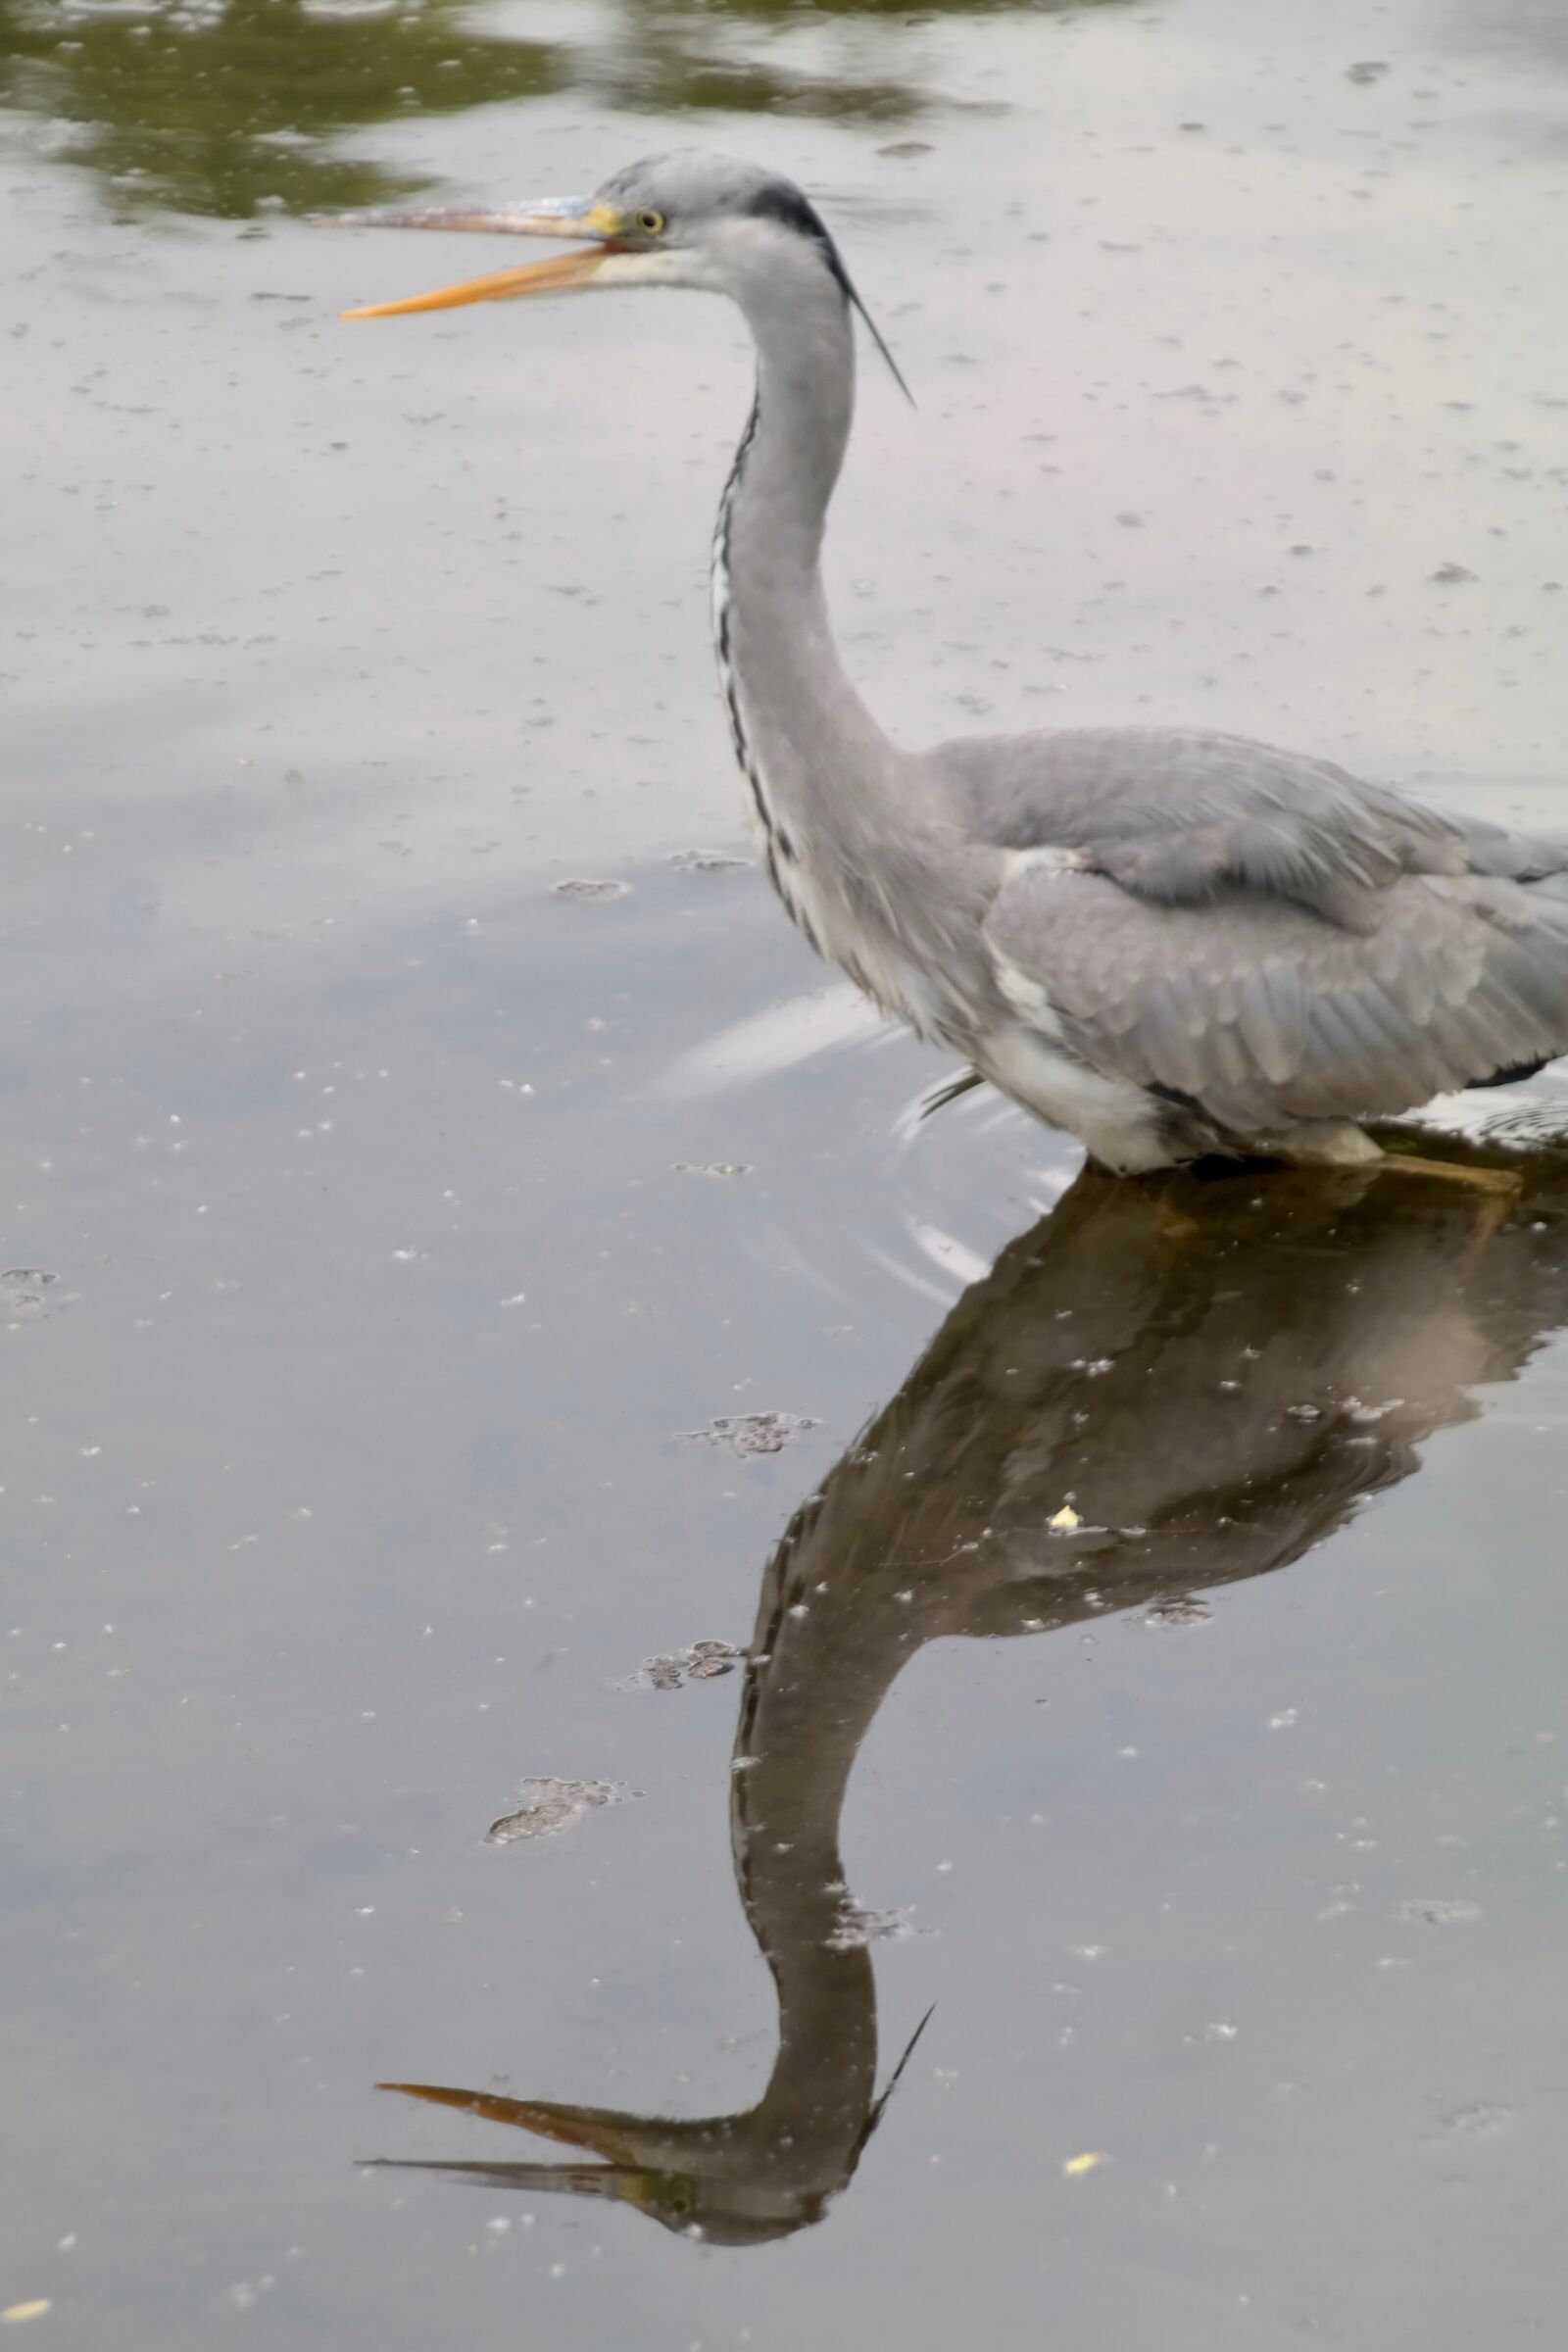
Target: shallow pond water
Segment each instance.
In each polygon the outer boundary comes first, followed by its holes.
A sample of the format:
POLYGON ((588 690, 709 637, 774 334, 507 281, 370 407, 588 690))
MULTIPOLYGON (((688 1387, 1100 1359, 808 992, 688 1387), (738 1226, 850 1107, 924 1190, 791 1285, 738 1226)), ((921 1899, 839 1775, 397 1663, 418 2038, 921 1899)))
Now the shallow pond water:
POLYGON ((0 4, 6 473, 4 1353, 0 2311, 71 2347, 228 2343, 723 2347, 1459 2347, 1561 2336, 1567 1585, 1568 1091, 1558 1077, 1490 1102, 1470 1152, 1522 1169, 1511 1203, 1447 1185, 1179 1185, 1160 1202, 1083 1177, 1077 1149, 976 1094, 922 1117, 947 1064, 871 1025, 782 921, 747 853, 704 633, 706 540, 748 382, 738 323, 689 297, 346 327, 336 311, 439 279, 437 247, 312 230, 305 213, 398 192, 570 190, 658 146, 721 143, 792 171, 827 205, 919 409, 870 364, 831 549, 840 629, 871 700, 901 734, 1155 715, 1264 734, 1530 821, 1568 826, 1568 329, 1548 290, 1568 210, 1568 50, 1555 10, 1525 0, 1155 0, 1078 8, 27 6, 0 4))

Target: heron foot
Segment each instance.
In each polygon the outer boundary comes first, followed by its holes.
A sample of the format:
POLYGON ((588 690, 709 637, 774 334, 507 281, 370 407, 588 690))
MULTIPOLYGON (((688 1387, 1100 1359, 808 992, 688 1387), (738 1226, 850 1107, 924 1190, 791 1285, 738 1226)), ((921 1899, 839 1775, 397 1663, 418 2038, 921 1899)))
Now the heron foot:
POLYGON ((1153 1221, 1161 1242, 1167 1246, 1184 1246, 1202 1231, 1200 1220, 1178 1204, 1167 1190, 1155 1195, 1152 1205, 1153 1221))

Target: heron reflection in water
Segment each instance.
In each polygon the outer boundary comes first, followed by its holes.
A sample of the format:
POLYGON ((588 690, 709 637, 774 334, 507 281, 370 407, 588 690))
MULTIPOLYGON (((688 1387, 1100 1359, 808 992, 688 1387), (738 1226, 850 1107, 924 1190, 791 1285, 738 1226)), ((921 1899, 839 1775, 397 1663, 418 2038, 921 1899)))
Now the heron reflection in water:
POLYGON ((1441 1182, 1391 1188, 1363 1172, 1283 1174, 1266 1185, 1173 1176, 1157 1196, 1089 1173, 959 1300, 901 1390, 794 1517, 764 1574, 736 1739, 730 1827, 740 1901, 778 1988, 779 2054, 761 2099, 743 2112, 686 2120, 407 2082, 385 2086, 588 2151, 597 2163, 468 2161, 427 2167, 503 2188, 612 2197, 715 2243, 772 2240, 815 2222, 851 2178, 881 2113, 872 1958, 853 1936, 838 1837, 853 1765, 891 1684, 918 1649, 934 1638, 1041 1635, 1282 1569, 1327 1539, 1361 1502, 1413 1474, 1425 1437, 1485 1411, 1489 1387, 1511 1380, 1568 1314, 1568 1164, 1544 1157, 1515 1163, 1518 1194, 1488 1196, 1441 1182))

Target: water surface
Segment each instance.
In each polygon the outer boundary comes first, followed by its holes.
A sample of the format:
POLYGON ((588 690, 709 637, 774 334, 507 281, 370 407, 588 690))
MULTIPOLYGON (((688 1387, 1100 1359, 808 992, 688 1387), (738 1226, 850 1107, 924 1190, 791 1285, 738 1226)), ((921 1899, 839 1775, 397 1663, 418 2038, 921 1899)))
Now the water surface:
MULTIPOLYGON (((398 193, 568 191, 660 145, 710 141, 777 163, 821 198, 920 407, 869 367, 831 550, 835 605, 857 675, 899 734, 1154 716, 1263 733, 1493 810, 1564 825, 1568 349, 1545 260, 1562 242, 1568 60, 1550 11, 1445 0, 1020 8, 427 5, 0 9, 7 466, 4 1266, 6 2198, 0 2306, 49 2299, 40 2341, 207 2347, 262 2327, 294 2345, 861 2346, 1460 2347, 1561 2333, 1563 1654, 1568 1172, 1540 1150, 1512 1205, 1457 1188, 1178 1188, 1160 1204, 1082 1179, 1077 1149, 976 1096, 922 1120, 941 1060, 868 1027, 780 918, 747 854, 703 629, 709 516, 748 397, 739 322, 694 297, 343 327, 336 311, 439 277, 429 244, 319 234, 305 213, 398 193), (609 1789, 538 1834, 487 1839, 550 1780, 609 1789)), ((1491 1106, 1493 1162, 1563 1120, 1547 1082, 1491 1106)))

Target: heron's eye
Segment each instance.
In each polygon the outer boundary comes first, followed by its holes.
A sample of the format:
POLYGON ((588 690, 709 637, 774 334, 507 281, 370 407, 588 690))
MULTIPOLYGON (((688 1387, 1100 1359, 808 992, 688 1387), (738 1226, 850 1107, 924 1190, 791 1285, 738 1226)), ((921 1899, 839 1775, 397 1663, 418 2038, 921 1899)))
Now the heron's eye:
POLYGON ((635 224, 642 231, 651 235, 661 234, 666 225, 664 214, 654 208, 644 208, 635 214, 635 224))

